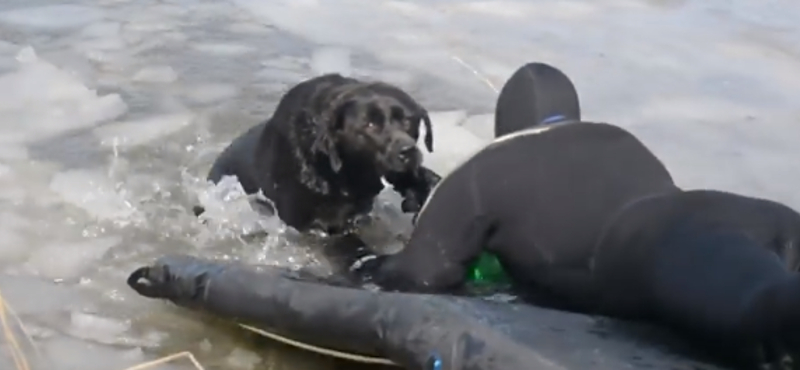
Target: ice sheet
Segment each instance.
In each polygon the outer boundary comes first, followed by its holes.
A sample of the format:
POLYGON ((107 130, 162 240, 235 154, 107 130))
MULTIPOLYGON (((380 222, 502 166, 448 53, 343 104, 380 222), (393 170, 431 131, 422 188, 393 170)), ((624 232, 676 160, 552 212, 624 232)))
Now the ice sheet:
POLYGON ((209 83, 211 84, 193 85, 186 86, 186 96, 192 101, 196 103, 204 104, 229 100, 234 99, 239 92, 239 88, 233 85, 218 83, 209 83))
POLYGON ((41 276, 54 279, 74 279, 83 276, 90 269, 100 264, 101 260, 112 247, 118 245, 122 240, 118 237, 107 237, 103 238, 95 238, 69 242, 62 241, 53 243, 39 248, 31 254, 28 260, 25 264, 25 268, 31 273, 41 276))
POLYGON ((256 366, 262 363, 262 358, 256 353, 239 348, 235 348, 225 360, 225 363, 229 366, 234 369, 248 370, 252 370, 256 368, 256 366))
POLYGON ((352 74, 350 59, 351 52, 348 48, 325 47, 316 49, 312 54, 311 69, 318 74, 337 73, 347 76, 352 74))
POLYGON ((192 123, 193 114, 185 112, 157 116, 136 120, 110 124, 99 127, 94 130, 95 135, 101 140, 102 145, 119 148, 125 148, 136 146, 143 145, 163 137, 174 133, 186 127, 192 123))
MULTIPOLYGON (((49 358, 56 359, 57 369, 62 370, 103 370, 129 367, 148 361, 148 356, 145 356, 141 349, 122 349, 69 338, 57 338, 44 343, 43 350, 49 358), (91 361, 76 354, 82 354, 91 353, 91 361)), ((173 364, 165 364, 162 369, 169 370, 183 369, 186 367, 173 364)))
POLYGON ((40 60, 32 47, 25 47, 15 55, 18 62, 17 70, 0 76, 0 122, 14 122, 14 125, 0 125, 0 141, 12 143, 28 142, 56 135, 71 130, 93 126, 101 122, 113 119, 120 116, 127 111, 127 106, 117 94, 100 95, 88 88, 76 77, 46 61, 40 60))
POLYGON ((236 56, 249 53, 254 51, 254 48, 245 45, 235 44, 211 43, 198 43, 193 46, 197 50, 205 53, 228 57, 229 56, 236 56))
POLYGON ((27 28, 32 28, 39 31, 60 31, 80 27, 103 18, 103 12, 97 8, 70 4, 64 4, 62 5, 54 5, 17 9, 0 12, 0 23, 4 23, 8 25, 27 28))
POLYGON ((70 326, 68 330, 74 337, 95 342, 106 344, 124 344, 124 342, 120 343, 120 340, 131 327, 130 322, 83 312, 74 311, 70 315, 70 326))
POLYGON ((106 173, 100 170, 71 170, 57 173, 50 182, 50 189, 63 197, 64 202, 80 208, 96 219, 122 222, 127 223, 136 220, 139 215, 135 207, 128 198, 126 190, 121 183, 116 183, 108 177, 106 173))
POLYGON ((168 66, 148 66, 140 70, 133 75, 132 80, 137 82, 154 83, 170 83, 174 82, 178 79, 178 75, 172 67, 168 66))
POLYGON ((12 305, 17 315, 27 316, 44 313, 51 313, 77 307, 84 303, 87 297, 79 291, 36 277, 28 276, 14 276, 0 273, 0 288, 6 303, 12 305))
POLYGON ((428 153, 421 140, 418 145, 423 152, 425 165, 441 175, 446 175, 472 154, 481 149, 490 140, 482 139, 461 125, 467 118, 466 111, 450 111, 448 112, 433 112, 429 114, 432 122, 434 138, 434 149, 433 153, 428 153))
POLYGON ((467 118, 461 125, 463 127, 480 138, 489 141, 494 138, 494 114, 482 114, 480 115, 473 115, 467 118))
POLYGON ((615 123, 634 131, 668 164, 679 184, 688 187, 711 187, 740 192, 763 192, 800 207, 800 195, 788 189, 800 180, 800 176, 792 175, 790 181, 773 181, 797 173, 794 158, 800 155, 800 149, 775 142, 775 133, 800 134, 795 122, 799 114, 794 97, 800 86, 796 71, 800 69, 800 30, 790 21, 800 16, 800 8, 788 0, 780 0, 758 5, 743 1, 689 1, 667 4, 657 1, 616 0, 612 1, 445 1, 387 1, 345 0, 339 1, 231 0, 267 23, 325 45, 369 51, 385 62, 408 67, 446 80, 456 88, 483 92, 486 100, 494 99, 496 90, 519 65, 531 61, 549 61, 565 71, 574 81, 580 93, 585 118, 615 123))

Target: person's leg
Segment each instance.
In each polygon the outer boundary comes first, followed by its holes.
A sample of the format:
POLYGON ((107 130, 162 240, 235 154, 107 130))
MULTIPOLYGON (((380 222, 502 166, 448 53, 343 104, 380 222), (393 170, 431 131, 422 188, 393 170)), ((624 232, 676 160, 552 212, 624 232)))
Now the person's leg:
POLYGON ((534 62, 526 64, 518 69, 503 86, 497 101, 495 117, 495 137, 499 137, 507 134, 541 125, 549 124, 571 120, 581 120, 578 95, 570 79, 562 72, 556 68, 547 64, 534 62))

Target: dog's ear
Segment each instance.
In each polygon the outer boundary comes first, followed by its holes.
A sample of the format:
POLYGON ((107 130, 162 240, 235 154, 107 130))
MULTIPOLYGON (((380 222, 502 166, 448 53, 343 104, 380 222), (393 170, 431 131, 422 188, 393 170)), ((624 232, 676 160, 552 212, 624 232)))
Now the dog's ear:
POLYGON ((425 145, 428 152, 433 152, 433 137, 432 126, 431 121, 427 112, 423 111, 422 119, 424 123, 425 129, 426 130, 424 140, 425 145))
POLYGON ((312 151, 321 153, 328 157, 332 170, 337 173, 339 172, 342 166, 342 161, 338 153, 334 139, 331 137, 331 133, 325 129, 321 129, 318 133, 312 146, 312 151))
POLYGON ((333 138, 337 131, 343 128, 345 115, 355 102, 351 101, 343 101, 344 99, 340 98, 332 101, 327 109, 315 120, 319 126, 317 128, 317 134, 312 149, 325 155, 329 158, 330 165, 334 172, 339 172, 343 164, 340 156, 336 147, 336 140, 333 138))

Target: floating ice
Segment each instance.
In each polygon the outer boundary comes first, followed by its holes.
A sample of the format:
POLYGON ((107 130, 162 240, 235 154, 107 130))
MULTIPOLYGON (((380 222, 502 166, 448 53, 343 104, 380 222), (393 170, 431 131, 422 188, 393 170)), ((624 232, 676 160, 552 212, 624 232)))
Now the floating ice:
POLYGON ((153 12, 142 12, 131 15, 126 18, 126 22, 124 28, 125 31, 129 31, 145 33, 154 33, 172 30, 176 26, 176 22, 173 17, 153 12))
POLYGON ((164 3, 151 6, 147 7, 146 13, 161 14, 165 16, 174 17, 179 17, 187 15, 193 10, 194 7, 169 4, 162 4, 164 3))
POLYGON ((65 202, 81 208, 95 218, 123 222, 130 222, 136 220, 137 211, 127 198, 125 190, 118 190, 118 185, 114 184, 104 173, 98 170, 73 170, 57 173, 53 178, 50 184, 50 189, 61 196, 65 202))
POLYGON ((101 140, 102 145, 120 148, 132 147, 146 144, 160 138, 174 133, 186 127, 192 123, 193 115, 189 113, 175 113, 138 120, 110 124, 99 127, 94 130, 94 134, 101 140))
POLYGON ((188 86, 187 89, 186 94, 189 99, 196 103, 205 104, 225 100, 231 99, 237 95, 239 91, 238 87, 234 85, 222 84, 203 84, 205 85, 188 86))
POLYGON ((11 159, 15 160, 24 159, 28 158, 28 151, 26 147, 22 145, 18 144, 8 143, 4 143, 0 148, 0 159, 11 159))
POLYGON ((351 74, 350 50, 346 48, 328 47, 324 47, 314 50, 311 60, 311 67, 314 72, 318 74, 337 73, 347 76, 351 74))
POLYGON ((208 352, 212 350, 214 348, 213 347, 210 341, 206 338, 207 339, 202 340, 199 345, 200 350, 204 352, 208 352))
MULTIPOLYGON (((257 203, 255 199, 270 202, 260 195, 246 195, 235 176, 224 176, 216 185, 183 172, 183 186, 197 196, 199 204, 206 210, 199 217, 205 226, 198 239, 200 247, 205 245, 204 241, 212 241, 224 239, 241 239, 242 237, 255 235, 264 236, 261 243, 261 248, 253 248, 252 244, 241 250, 237 250, 233 258, 261 265, 277 265, 290 268, 310 267, 324 269, 317 257, 308 247, 297 243, 304 243, 295 231, 287 226, 276 216, 269 215, 271 210, 257 203)), ((230 246, 225 246, 226 258, 231 251, 230 246)))
MULTIPOLYGON (((148 361, 141 350, 135 349, 120 349, 105 345, 96 344, 72 338, 60 337, 42 344, 45 357, 57 363, 53 366, 47 367, 62 370, 104 370, 130 367, 148 361)), ((180 368, 167 364, 158 368, 160 370, 175 370, 180 368)))
POLYGON ((118 22, 97 22, 99 23, 94 23, 87 26, 81 31, 81 36, 92 38, 100 38, 119 37, 121 29, 121 24, 118 22))
POLYGON ((59 285, 49 281, 28 275, 10 275, 0 274, 0 286, 4 300, 10 304, 19 315, 50 314, 67 309, 84 301, 86 297, 77 290, 64 285, 59 285))
POLYGON ((446 175, 467 158, 486 145, 488 141, 480 138, 460 125, 466 117, 466 111, 451 111, 447 112, 436 112, 430 113, 434 136, 434 153, 428 153, 421 139, 418 145, 425 155, 424 160, 425 165, 441 175, 446 175))
POLYGON ((78 278, 100 260, 111 248, 120 243, 121 239, 117 237, 106 237, 104 238, 95 238, 77 242, 62 242, 49 244, 36 250, 31 256, 26 264, 27 269, 41 276, 56 279, 78 278))
POLYGON ((197 194, 199 202, 206 210, 200 217, 203 220, 208 221, 208 225, 219 235, 237 237, 245 235, 263 232, 282 232, 283 224, 278 217, 266 216, 258 212, 257 207, 254 207, 256 196, 247 195, 235 176, 225 176, 215 185, 209 182, 196 183, 190 186, 197 194))
POLYGON ((1 55, 0 56, 0 74, 11 72, 16 66, 16 63, 14 62, 13 58, 1 55))
POLYGON ((299 71, 304 69, 310 62, 307 58, 280 55, 275 57, 265 60, 260 63, 263 66, 268 68, 284 70, 294 70, 299 71))
POLYGON ((256 73, 256 78, 273 83, 284 83, 293 85, 312 76, 308 75, 308 73, 298 70, 277 69, 270 67, 268 67, 256 73))
POLYGON ((121 344, 120 340, 131 327, 130 322, 100 316, 81 312, 71 312, 70 326, 68 331, 71 335, 77 338, 105 344, 121 344))
POLYGON ((12 55, 16 53, 22 48, 18 45, 10 42, 0 40, 0 54, 4 54, 8 53, 8 54, 12 55))
POLYGON ((12 170, 8 165, 1 163, 0 164, 0 178, 4 177, 12 172, 12 170))
POLYGON ((412 72, 402 70, 398 70, 386 69, 384 68, 379 70, 373 71, 369 71, 368 75, 372 77, 373 79, 383 81, 400 86, 405 86, 412 85, 419 76, 416 75, 412 72))
POLYGON ((249 53, 255 51, 255 48, 250 46, 238 44, 212 43, 199 43, 192 46, 195 50, 210 54, 214 54, 222 56, 234 56, 249 53))
POLYGON ((0 230, 0 261, 6 262, 11 261, 18 261, 22 259, 30 253, 30 247, 18 230, 14 230, 13 228, 3 227, 0 230))
MULTIPOLYGON (((48 183, 57 167, 55 164, 28 160, 24 158, 7 161, 10 171, 0 178, 0 198, 8 203, 8 205, 17 205, 25 207, 38 206, 48 206, 53 204, 57 197, 48 190, 48 183)), ((0 221, 4 225, 8 225, 9 220, 5 220, 6 214, 1 214, 0 221)), ((5 211, 12 211, 13 209, 6 206, 5 211)))
POLYGON ((251 351, 246 350, 239 348, 234 348, 228 356, 225 361, 227 365, 234 369, 248 370, 252 370, 263 361, 261 357, 257 354, 251 351))
POLYGON ((271 29, 263 25, 256 23, 234 23, 229 26, 228 30, 232 32, 246 34, 254 34, 259 35, 271 32, 271 29))
POLYGON ((474 115, 467 118, 461 125, 462 126, 478 137, 483 140, 490 141, 494 139, 494 114, 484 114, 480 115, 474 115))
POLYGON ((6 73, 15 68, 17 64, 15 60, 14 55, 20 48, 19 46, 0 40, 0 74, 6 73))
POLYGON ((149 66, 140 70, 132 77, 133 81, 153 83, 170 83, 176 81, 179 77, 172 67, 168 66, 149 66))
POLYGON ((45 138, 78 128, 93 126, 99 122, 115 118, 127 111, 126 105, 116 93, 98 97, 96 92, 89 89, 73 75, 39 59, 32 47, 24 47, 17 55, 18 67, 17 71, 0 76, 0 122, 5 122, 0 127, 0 142, 25 142, 45 138))
POLYGON ((102 52, 117 51, 125 49, 127 45, 121 38, 115 37, 110 37, 106 38, 98 38, 75 42, 72 46, 75 50, 79 51, 86 55, 91 55, 102 52))
MULTIPOLYGON (((176 44, 183 44, 188 37, 187 35, 181 32, 173 31, 158 32, 157 38, 153 34, 143 33, 134 33, 133 38, 138 41, 133 41, 125 40, 131 44, 136 44, 130 46, 126 51, 127 54, 134 55, 144 53, 156 49, 163 49, 160 51, 164 52, 164 49, 172 46, 176 44)), ((131 35, 130 33, 126 33, 127 37, 131 35)))
POLYGON ((290 32, 323 45, 334 45, 368 51, 380 59, 429 72, 454 83, 458 86, 473 85, 476 81, 464 79, 464 74, 451 59, 454 47, 462 45, 461 38, 471 38, 474 33, 459 27, 449 26, 446 16, 450 2, 439 2, 431 3, 387 1, 349 1, 344 3, 313 0, 293 1, 232 0, 239 6, 277 28, 290 32))
POLYGON ((12 26, 32 28, 39 30, 50 31, 58 31, 80 27, 98 20, 103 17, 103 12, 96 8, 77 5, 68 5, 56 5, 24 8, 0 12, 0 23, 4 23, 12 26))
POLYGON ((384 253, 392 253, 401 249, 413 229, 411 221, 412 215, 401 212, 400 206, 402 198, 388 186, 377 198, 370 216, 370 222, 358 229, 358 236, 368 245, 384 253))

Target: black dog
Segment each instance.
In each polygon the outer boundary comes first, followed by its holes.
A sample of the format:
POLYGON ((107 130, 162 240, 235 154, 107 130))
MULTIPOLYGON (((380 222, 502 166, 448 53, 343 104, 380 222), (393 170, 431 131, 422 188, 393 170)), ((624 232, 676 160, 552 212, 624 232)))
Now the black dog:
MULTIPOLYGON (((260 192, 271 201, 278 216, 288 225, 300 231, 317 229, 334 234, 345 232, 356 218, 371 211, 374 199, 384 186, 380 178, 385 178, 404 199, 402 206, 404 212, 417 212, 440 176, 421 166, 422 154, 416 145, 421 121, 425 126, 425 146, 429 152, 433 152, 433 137, 431 123, 426 110, 405 92, 394 86, 380 82, 365 82, 335 74, 327 74, 304 81, 291 88, 281 99, 271 119, 252 128, 236 139, 220 154, 207 178, 216 183, 225 175, 236 175, 246 193, 251 194, 260 192)), ((202 209, 195 208, 195 214, 202 213, 202 209)))

